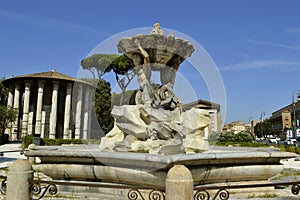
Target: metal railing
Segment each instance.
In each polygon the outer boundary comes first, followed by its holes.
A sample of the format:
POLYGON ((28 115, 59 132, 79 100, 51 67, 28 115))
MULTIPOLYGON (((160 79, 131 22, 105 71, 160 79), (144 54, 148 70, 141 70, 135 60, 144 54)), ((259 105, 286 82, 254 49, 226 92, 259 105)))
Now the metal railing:
MULTIPOLYGON (((145 200, 165 200, 165 188, 163 187, 137 186, 121 184, 103 183, 90 182, 78 181, 60 181, 36 180, 30 179, 29 181, 31 193, 38 199, 42 199, 46 194, 54 196, 58 193, 57 185, 71 186, 76 187, 92 187, 101 188, 124 189, 128 189, 127 198, 130 200, 136 200, 140 199, 145 200), (148 190, 147 194, 142 190, 148 190)), ((270 187, 287 186, 291 186, 291 193, 294 195, 299 195, 300 189, 300 181, 295 181, 293 182, 282 182, 268 183, 246 184, 233 185, 219 186, 203 186, 199 185, 194 187, 194 193, 193 200, 214 200, 218 198, 222 200, 228 200, 230 197, 230 189, 242 189, 253 188, 270 187)), ((6 193, 7 177, 0 175, 0 179, 2 179, 0 190, 1 194, 5 195, 6 193)))
POLYGON ((296 181, 294 182, 281 182, 267 183, 247 184, 232 185, 222 186, 198 186, 194 187, 195 192, 194 195, 194 200, 209 200, 210 198, 210 193, 207 191, 217 190, 217 193, 213 196, 212 200, 214 200, 218 197, 222 200, 228 200, 230 196, 230 192, 227 190, 234 189, 241 189, 254 188, 284 186, 290 186, 291 184, 291 191, 293 195, 298 195, 300 190, 300 181, 296 181))
POLYGON ((24 152, 27 150, 11 150, 7 151, 0 151, 0 155, 1 157, 5 155, 3 154, 9 153, 20 152, 20 155, 24 155, 24 152))
POLYGON ((102 183, 88 182, 78 181, 74 182, 64 181, 58 181, 36 180, 31 180, 33 179, 29 180, 31 186, 30 191, 31 191, 33 195, 38 196, 38 200, 39 199, 43 198, 45 194, 56 195, 58 190, 57 189, 57 185, 71 186, 78 187, 91 187, 102 188, 123 189, 128 189, 129 191, 127 195, 128 199, 131 200, 136 200, 139 198, 143 200, 145 200, 144 196, 140 190, 150 190, 148 197, 149 200, 165 200, 164 189, 163 187, 159 187, 135 186, 122 184, 102 183))
POLYGON ((3 181, 1 181, 0 192, 2 195, 6 195, 6 191, 7 181, 7 177, 5 176, 0 175, 0 179, 3 181))

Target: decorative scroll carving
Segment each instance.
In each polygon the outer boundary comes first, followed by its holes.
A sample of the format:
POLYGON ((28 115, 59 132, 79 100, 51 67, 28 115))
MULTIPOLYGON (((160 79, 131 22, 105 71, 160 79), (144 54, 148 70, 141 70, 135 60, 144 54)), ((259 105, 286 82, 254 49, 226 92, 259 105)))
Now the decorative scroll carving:
POLYGON ((194 200, 209 200, 210 198, 210 194, 206 191, 199 190, 195 192, 194 196, 194 200))
POLYGON ((55 184, 50 184, 46 186, 44 186, 38 183, 36 183, 31 185, 30 190, 32 194, 38 197, 39 198, 34 200, 37 200, 42 199, 47 192, 49 193, 47 194, 53 195, 57 194, 57 188, 55 184))
POLYGON ((0 192, 2 195, 6 195, 7 183, 7 179, 4 179, 1 183, 0 192))
MULTIPOLYGON (((197 190, 194 194, 194 200, 210 200, 210 195, 208 191, 204 190, 197 190)), ((212 199, 214 200, 218 198, 216 197, 219 197, 219 199, 224 200, 228 200, 230 196, 229 192, 225 189, 220 189, 214 196, 212 199)))
POLYGON ((152 190, 149 194, 149 200, 165 200, 165 196, 164 192, 163 192, 159 190, 152 190))
POLYGON ((145 200, 143 196, 139 190, 137 189, 133 189, 129 190, 129 191, 127 196, 129 200, 136 200, 140 199, 145 200))
MULTIPOLYGON (((142 200, 146 200, 141 192, 137 189, 130 189, 127 196, 129 200, 137 200, 141 199, 142 200)), ((165 196, 164 192, 163 192, 159 190, 154 190, 150 191, 150 192, 148 196, 148 200, 165 200, 165 196)))
POLYGON ((300 189, 300 185, 298 184, 293 184, 291 188, 291 190, 292 194, 297 195, 299 194, 300 189))

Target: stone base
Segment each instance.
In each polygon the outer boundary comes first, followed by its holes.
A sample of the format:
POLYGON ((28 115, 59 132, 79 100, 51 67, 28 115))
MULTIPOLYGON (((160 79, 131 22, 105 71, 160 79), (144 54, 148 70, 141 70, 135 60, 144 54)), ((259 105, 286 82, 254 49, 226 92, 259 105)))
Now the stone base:
POLYGON ((233 148, 219 147, 203 153, 195 154, 159 155, 150 154, 122 152, 99 152, 96 147, 81 145, 83 146, 61 147, 57 147, 57 150, 38 147, 39 150, 31 150, 25 153, 28 157, 39 157, 42 162, 34 167, 54 179, 79 180, 95 181, 148 186, 159 186, 164 187, 167 173, 174 165, 185 165, 191 172, 195 185, 201 185, 213 183, 251 181, 265 181, 281 172, 284 166, 279 163, 281 159, 296 157, 295 153, 282 152, 276 149, 262 148, 233 148))
POLYGON ((122 106, 114 106, 112 113, 115 119, 115 126, 106 136, 101 139, 100 150, 104 152, 130 152, 145 153, 165 155, 185 153, 199 153, 209 149, 209 145, 207 140, 208 136, 206 133, 205 129, 210 123, 209 115, 207 110, 193 108, 184 112, 182 112, 179 108, 172 110, 166 110, 162 108, 155 108, 143 105, 126 105, 122 106))

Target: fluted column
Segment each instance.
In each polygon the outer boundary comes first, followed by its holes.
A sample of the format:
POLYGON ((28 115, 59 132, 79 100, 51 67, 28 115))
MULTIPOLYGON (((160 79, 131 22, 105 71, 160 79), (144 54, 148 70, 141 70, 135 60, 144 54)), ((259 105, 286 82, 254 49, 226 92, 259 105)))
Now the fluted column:
POLYGON ((36 116, 35 133, 36 134, 41 134, 42 139, 44 137, 44 133, 41 133, 41 126, 42 114, 43 98, 44 82, 45 81, 39 81, 38 84, 38 92, 37 103, 36 116))
POLYGON ((90 118, 90 113, 89 111, 91 103, 90 98, 90 91, 89 87, 86 87, 84 97, 85 95, 84 106, 84 114, 83 135, 83 139, 90 139, 90 138, 89 121, 91 117, 90 118))
POLYGON ((93 122, 92 116, 93 118, 92 113, 92 109, 95 108, 95 89, 91 89, 90 87, 90 92, 89 96, 90 100, 90 104, 88 114, 89 118, 88 125, 88 135, 89 140, 92 132, 92 120, 93 122))
POLYGON ((53 82, 52 100, 52 101, 50 117, 50 131, 49 138, 54 139, 55 139, 56 135, 56 131, 57 115, 57 109, 58 103, 57 105, 58 93, 58 86, 59 88, 58 82, 53 82))
MULTIPOLYGON (((19 83, 16 83, 15 86, 14 99, 13 106, 14 110, 15 110, 19 111, 19 107, 20 101, 19 103, 20 97, 20 87, 19 83)), ((19 112, 17 112, 15 121, 12 126, 12 140, 17 140, 18 138, 17 139, 18 133, 18 126, 19 112)))
POLYGON ((29 108, 30 94, 30 90, 31 82, 25 82, 25 86, 24 99, 23 112, 22 129, 22 137, 26 136, 28 133, 28 120, 29 108))
POLYGON ((76 118, 75 125, 75 139, 80 139, 81 123, 82 106, 82 84, 78 84, 77 103, 76 101, 76 111, 75 120, 76 118))
POLYGON ((65 103, 65 108, 64 123, 64 127, 63 138, 65 139, 69 139, 70 137, 70 123, 71 107, 71 98, 72 88, 72 84, 68 84, 67 87, 65 103))
POLYGON ((9 86, 9 90, 8 97, 7 107, 13 107, 13 101, 14 97, 13 92, 13 86, 9 86))
MULTIPOLYGON (((14 99, 13 93, 13 89, 14 89, 12 85, 10 85, 9 88, 8 99, 7 104, 7 108, 11 107, 12 109, 13 105, 13 97, 14 99)), ((11 136, 12 130, 12 125, 13 124, 9 123, 5 131, 5 134, 8 134, 10 137, 11 140, 12 134, 11 136)))

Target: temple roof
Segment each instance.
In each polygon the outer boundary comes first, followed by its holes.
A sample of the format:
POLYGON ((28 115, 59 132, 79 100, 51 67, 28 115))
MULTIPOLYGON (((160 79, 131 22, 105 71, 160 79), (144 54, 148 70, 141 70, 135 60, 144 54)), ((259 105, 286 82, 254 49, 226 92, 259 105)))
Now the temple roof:
POLYGON ((192 108, 192 107, 204 109, 218 109, 216 110, 220 111, 220 106, 219 104, 208 101, 201 99, 194 101, 183 105, 183 110, 188 110, 192 108))
POLYGON ((59 81, 75 82, 84 84, 89 85, 94 87, 93 85, 85 81, 69 76, 58 72, 54 70, 50 70, 52 71, 36 73, 17 76, 12 77, 5 80, 3 82, 4 85, 10 85, 8 84, 17 81, 32 80, 37 79, 42 80, 47 79, 51 79, 59 81))

